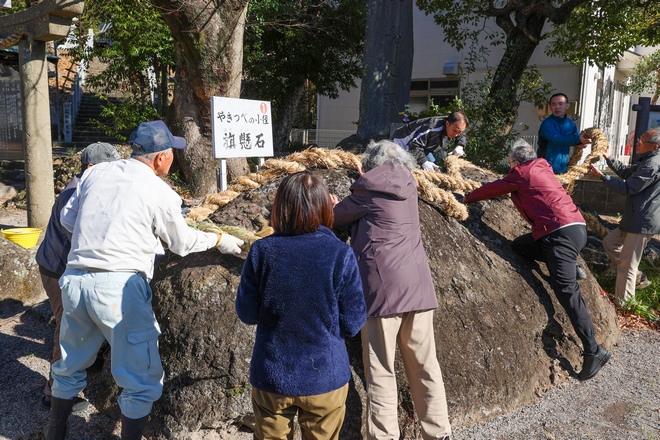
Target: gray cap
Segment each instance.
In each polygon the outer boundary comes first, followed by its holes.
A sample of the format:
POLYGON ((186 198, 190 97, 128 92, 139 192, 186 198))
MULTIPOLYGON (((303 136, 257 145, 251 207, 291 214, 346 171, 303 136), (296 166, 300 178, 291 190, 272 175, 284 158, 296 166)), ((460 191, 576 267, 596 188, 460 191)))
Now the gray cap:
POLYGON ((81 153, 81 162, 84 164, 93 164, 91 165, 122 159, 115 147, 108 143, 96 142, 86 147, 81 153))

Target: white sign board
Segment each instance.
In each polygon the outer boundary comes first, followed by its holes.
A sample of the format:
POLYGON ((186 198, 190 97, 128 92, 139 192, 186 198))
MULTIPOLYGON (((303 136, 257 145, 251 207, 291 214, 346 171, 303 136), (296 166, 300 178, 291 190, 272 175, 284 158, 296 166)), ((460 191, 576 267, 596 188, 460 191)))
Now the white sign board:
POLYGON ((213 152, 215 158, 260 157, 273 157, 273 144, 271 110, 270 102, 264 101, 217 97, 212 97, 211 104, 213 152))
POLYGON ((10 9, 12 6, 11 0, 0 0, 0 9, 10 9))

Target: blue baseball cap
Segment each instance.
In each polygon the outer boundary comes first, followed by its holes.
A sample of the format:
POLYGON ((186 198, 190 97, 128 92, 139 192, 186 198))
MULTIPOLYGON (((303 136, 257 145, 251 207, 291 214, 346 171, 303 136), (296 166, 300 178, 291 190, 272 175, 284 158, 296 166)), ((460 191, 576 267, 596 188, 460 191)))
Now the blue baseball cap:
POLYGON ((183 149, 186 147, 186 140, 181 137, 173 136, 164 122, 160 120, 144 122, 139 125, 137 129, 134 130, 129 139, 129 142, 134 152, 145 153, 150 153, 163 151, 170 148, 183 149))

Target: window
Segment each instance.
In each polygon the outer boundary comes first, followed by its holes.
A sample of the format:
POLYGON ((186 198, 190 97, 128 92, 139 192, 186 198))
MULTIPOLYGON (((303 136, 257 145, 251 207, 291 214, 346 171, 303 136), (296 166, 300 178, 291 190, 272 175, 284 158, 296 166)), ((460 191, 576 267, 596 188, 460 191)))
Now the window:
POLYGON ((411 112, 417 113, 428 110, 432 104, 442 107, 447 106, 459 93, 460 87, 459 80, 446 78, 432 78, 434 79, 412 80, 411 82, 409 103, 408 104, 411 112))

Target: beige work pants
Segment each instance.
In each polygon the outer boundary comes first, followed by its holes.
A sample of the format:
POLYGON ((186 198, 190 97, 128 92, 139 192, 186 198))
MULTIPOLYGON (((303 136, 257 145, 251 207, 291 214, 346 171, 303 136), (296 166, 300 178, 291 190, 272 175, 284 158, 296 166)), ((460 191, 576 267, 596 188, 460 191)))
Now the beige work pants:
POLYGON ((621 302, 634 298, 638 267, 647 243, 652 239, 654 235, 641 234, 626 232, 617 228, 602 240, 603 246, 611 262, 616 268, 616 273, 615 295, 618 301, 621 302))
POLYGON ((398 345, 410 387, 416 412, 420 421, 424 439, 436 439, 451 435, 444 385, 440 368, 436 355, 433 325, 433 310, 421 312, 409 312, 390 316, 369 318, 361 331, 363 348, 363 357, 367 390, 367 439, 398 439, 400 435, 397 411, 397 386, 394 365, 396 345, 398 345))

